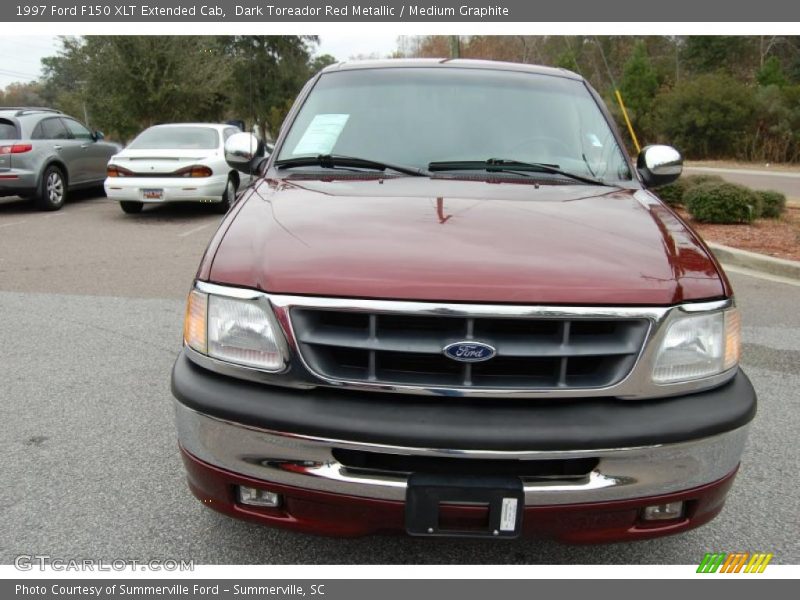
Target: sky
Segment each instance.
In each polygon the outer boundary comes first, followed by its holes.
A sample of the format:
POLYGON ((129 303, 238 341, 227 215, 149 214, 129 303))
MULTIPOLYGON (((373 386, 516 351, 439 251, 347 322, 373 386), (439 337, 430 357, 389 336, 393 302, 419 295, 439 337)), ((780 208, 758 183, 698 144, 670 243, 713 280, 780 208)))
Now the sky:
POLYGON ((27 82, 40 77, 40 64, 41 58, 55 54, 57 47, 57 38, 49 36, 12 36, 2 35, 0 41, 0 88, 4 88, 10 83, 17 81, 27 82))
MULTIPOLYGON (((39 77, 41 73, 40 61, 44 57, 54 55, 59 47, 58 38, 53 36, 9 36, 3 35, 0 39, 0 90, 15 81, 30 81, 39 77)), ((381 58, 392 53, 397 48, 397 37, 392 35, 331 35, 320 36, 320 44, 316 53, 333 55, 339 60, 346 60, 353 57, 376 55, 381 58)))

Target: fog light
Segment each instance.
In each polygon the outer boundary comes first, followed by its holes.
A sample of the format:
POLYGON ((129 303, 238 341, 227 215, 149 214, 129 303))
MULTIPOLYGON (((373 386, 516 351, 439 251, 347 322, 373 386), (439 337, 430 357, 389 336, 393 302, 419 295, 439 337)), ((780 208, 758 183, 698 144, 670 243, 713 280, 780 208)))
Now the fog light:
POLYGON ((666 504, 654 505, 645 507, 643 513, 643 519, 646 521, 652 521, 671 520, 681 518, 683 511, 684 502, 672 502, 666 504))
POLYGON ((267 507, 276 507, 280 505, 280 494, 260 489, 252 488, 244 486, 239 486, 238 489, 239 500, 241 504, 254 506, 267 507))

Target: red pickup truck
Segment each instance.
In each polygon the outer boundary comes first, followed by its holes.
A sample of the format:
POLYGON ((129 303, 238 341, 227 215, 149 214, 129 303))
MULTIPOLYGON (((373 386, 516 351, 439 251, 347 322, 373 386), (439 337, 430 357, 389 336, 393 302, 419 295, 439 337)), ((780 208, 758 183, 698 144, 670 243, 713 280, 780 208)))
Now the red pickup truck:
POLYGON ((546 536, 570 542, 632 540, 681 532, 712 520, 720 511, 736 473, 756 404, 754 389, 739 367, 740 326, 731 288, 721 268, 697 234, 649 190, 679 177, 682 159, 672 147, 650 146, 631 162, 619 132, 598 94, 581 77, 562 69, 465 60, 396 60, 333 65, 307 83, 287 118, 270 157, 258 157, 251 134, 232 135, 225 147, 230 165, 259 174, 224 219, 205 253, 187 303, 183 348, 172 373, 178 435, 191 490, 206 506, 238 518, 300 531, 345 536, 398 531, 421 536, 546 536))

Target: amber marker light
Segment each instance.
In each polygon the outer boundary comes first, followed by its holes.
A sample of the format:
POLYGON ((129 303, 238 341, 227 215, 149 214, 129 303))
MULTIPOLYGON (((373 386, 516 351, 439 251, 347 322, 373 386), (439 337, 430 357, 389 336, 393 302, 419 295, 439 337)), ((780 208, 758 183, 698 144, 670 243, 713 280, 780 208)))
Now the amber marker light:
POLYGON ((203 178, 212 176, 212 169, 206 166, 198 165, 194 165, 189 167, 186 167, 175 172, 175 175, 182 177, 203 178))
POLYGON ((123 167, 115 165, 107 165, 107 177, 128 177, 133 176, 133 172, 123 167))
POLYGON ((184 324, 184 341, 187 346, 203 354, 207 354, 207 295, 194 289, 188 296, 184 324))
POLYGON ((740 359, 741 345, 741 328, 740 317, 738 309, 733 308, 725 311, 725 349, 723 369, 726 370, 732 368, 738 364, 740 359))

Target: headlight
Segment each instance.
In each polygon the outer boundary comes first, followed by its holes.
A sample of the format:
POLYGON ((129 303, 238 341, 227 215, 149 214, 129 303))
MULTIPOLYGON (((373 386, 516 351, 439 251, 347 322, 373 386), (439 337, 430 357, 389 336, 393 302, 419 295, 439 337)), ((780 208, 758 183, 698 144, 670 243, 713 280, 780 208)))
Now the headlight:
POLYGON ((282 370, 284 366, 284 342, 277 323, 267 302, 263 299, 242 299, 194 290, 189 295, 184 326, 184 342, 193 349, 216 359, 273 372, 282 370))
POLYGON ((719 374, 732 368, 738 364, 740 349, 740 324, 738 311, 734 308, 719 312, 699 314, 690 314, 680 317, 669 325, 656 356, 653 372, 653 382, 662 384, 703 378, 719 374))

